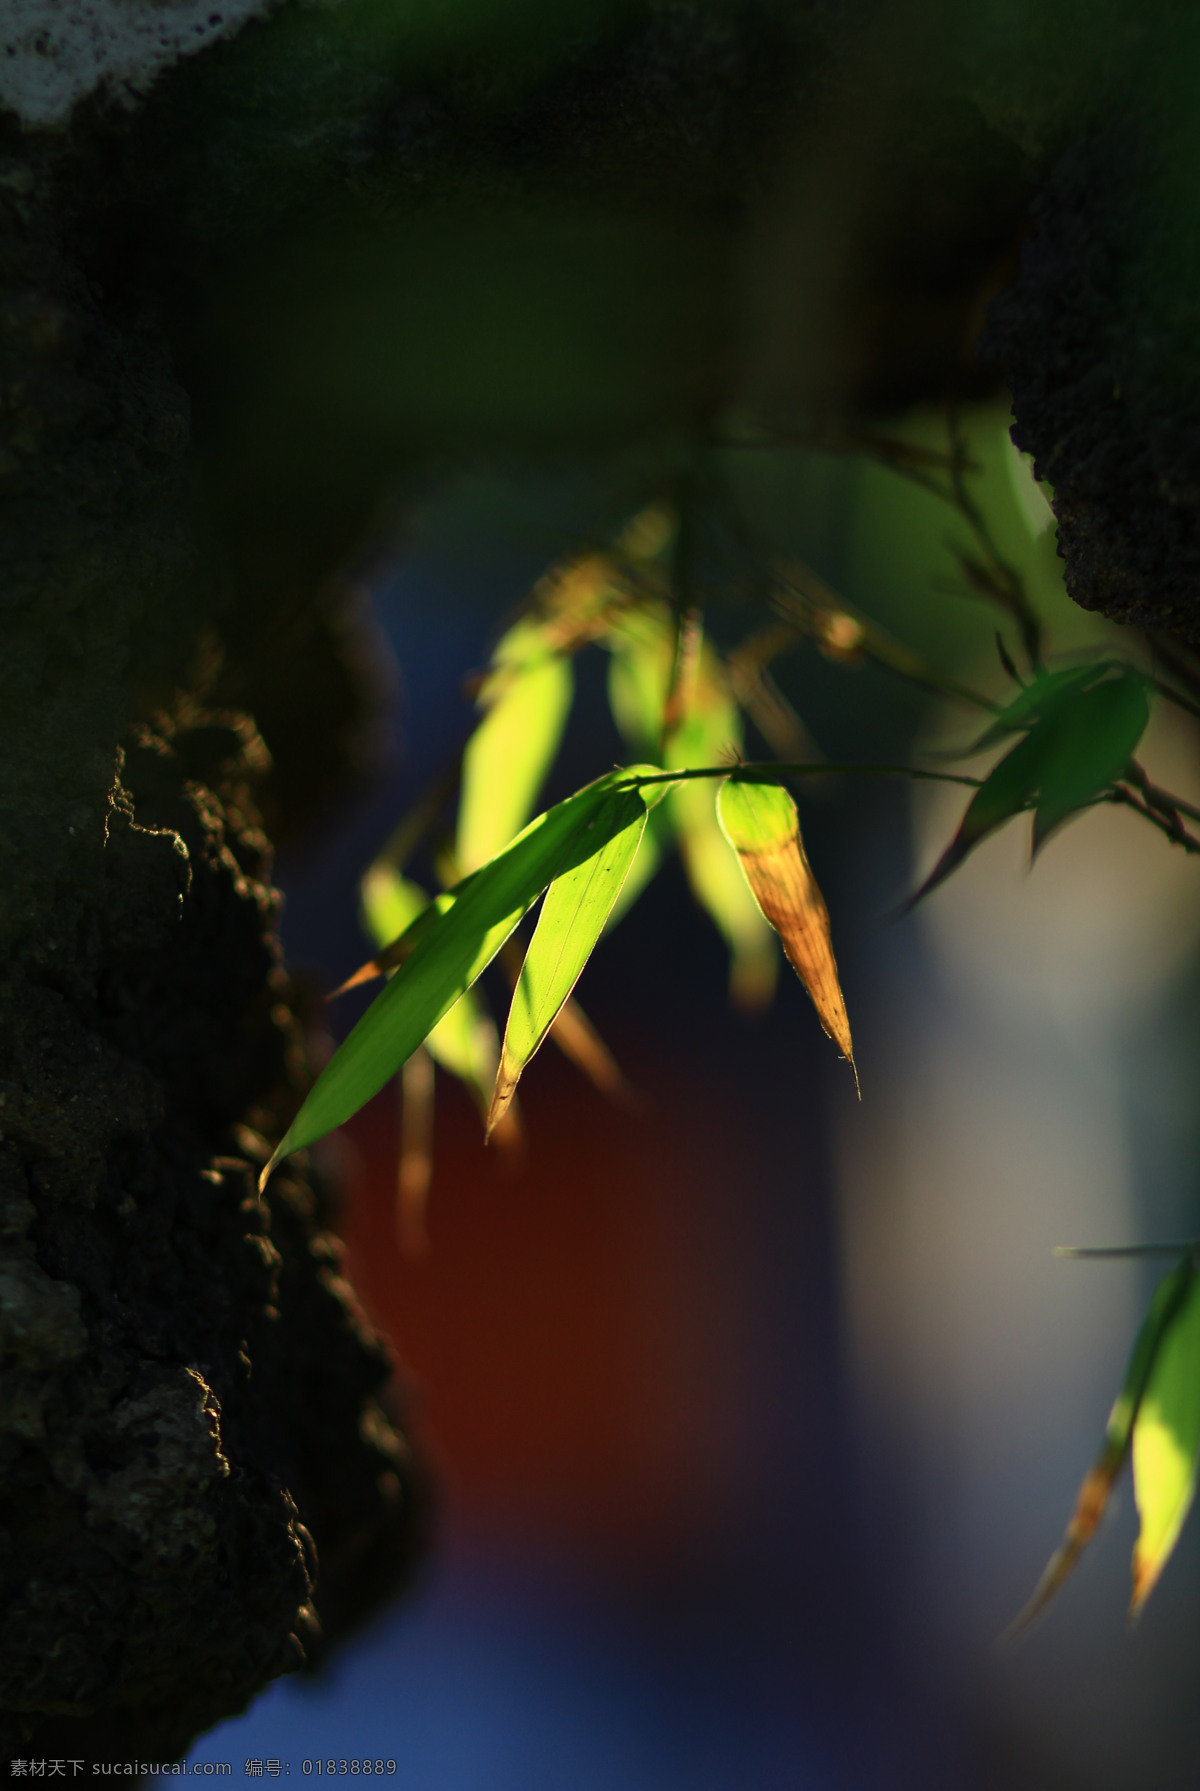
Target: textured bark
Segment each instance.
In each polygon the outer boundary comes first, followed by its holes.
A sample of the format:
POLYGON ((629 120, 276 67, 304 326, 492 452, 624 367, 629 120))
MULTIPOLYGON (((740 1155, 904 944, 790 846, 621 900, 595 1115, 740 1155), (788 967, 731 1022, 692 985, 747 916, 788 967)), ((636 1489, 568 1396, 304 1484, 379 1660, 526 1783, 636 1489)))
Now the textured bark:
MULTIPOLYGON (((71 243, 64 148, 11 140, 0 181, 0 365, 3 599, 0 608, 0 1580, 0 1750, 72 1757, 169 1758, 397 1586, 419 1543, 422 1498, 409 1444, 383 1406, 393 1364, 338 1273, 338 1245, 321 1227, 316 1183, 292 1170, 259 1200, 254 1176, 308 1081, 296 999, 278 957, 269 849, 254 802, 271 760, 244 716, 206 713, 179 692, 197 680, 219 683, 226 654, 217 628, 232 576, 196 526, 188 400, 154 322, 102 297, 71 243)), ((281 634, 311 726, 325 732, 327 788, 346 772, 337 741, 365 713, 326 647, 337 616, 314 578, 281 634)))

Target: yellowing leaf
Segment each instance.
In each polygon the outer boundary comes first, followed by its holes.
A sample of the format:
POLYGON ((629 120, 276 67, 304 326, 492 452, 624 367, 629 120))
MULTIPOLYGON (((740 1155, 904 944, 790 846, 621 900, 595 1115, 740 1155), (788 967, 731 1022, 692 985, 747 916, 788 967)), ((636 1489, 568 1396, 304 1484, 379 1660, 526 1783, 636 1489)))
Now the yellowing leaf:
POLYGON ((770 1001, 777 980, 778 952, 773 934, 730 852, 717 821, 714 792, 706 779, 680 784, 667 799, 679 833, 680 848, 692 892, 711 917, 730 949, 730 994, 737 1006, 750 1010, 765 1006, 770 1001))
MULTIPOLYGON (((502 664, 485 685, 480 701, 487 703, 486 713, 470 739, 463 759, 463 773, 455 853, 464 872, 471 872, 503 850, 525 824, 557 750, 572 698, 574 682, 570 661, 544 649, 516 672, 502 664)), ((518 624, 528 631, 534 624, 518 624)))
POLYGON ((639 790, 614 791, 587 824, 595 840, 595 851, 551 882, 513 996, 488 1121, 489 1131, 508 1109, 523 1069, 542 1043, 571 992, 595 946, 638 849, 647 820, 647 802, 639 790))
MULTIPOLYGON (((689 693, 690 704, 666 742, 662 742, 664 711, 670 686, 674 648, 674 620, 667 604, 655 600, 621 615, 610 630, 609 700, 615 720, 626 740, 639 751, 661 753, 665 766, 684 768, 714 763, 736 752, 743 742, 740 718, 715 653, 706 645, 702 646, 689 693)), ((652 822, 612 918, 623 915, 656 868, 673 826, 692 892, 711 917, 731 951, 730 992, 737 1005, 750 1009, 766 1005, 774 990, 778 967, 777 948, 772 934, 728 852, 716 820, 714 792, 705 783, 688 781, 677 786, 652 822)))
POLYGON ((1132 1429, 1132 1461, 1135 1495, 1140 1517, 1140 1531, 1133 1555, 1133 1590, 1131 1610, 1135 1614, 1144 1604, 1174 1548, 1195 1494, 1200 1433, 1200 1277, 1190 1271, 1185 1292, 1160 1342, 1132 1429))
POLYGON ((720 785, 717 810, 722 829, 736 853, 747 883, 762 913, 780 935, 787 956, 810 994, 823 1028, 854 1068, 852 1041, 831 940, 828 911, 804 854, 796 805, 788 792, 777 785, 726 780, 720 785))
POLYGON ((1040 1615, 1073 1570, 1103 1517, 1114 1484, 1130 1451, 1133 1429, 1162 1343, 1195 1279, 1187 1260, 1171 1271, 1157 1286, 1130 1355, 1122 1387, 1110 1411, 1103 1447, 1084 1479, 1062 1543, 1049 1562, 1027 1604, 1007 1630, 1006 1640, 1020 1634, 1040 1615))

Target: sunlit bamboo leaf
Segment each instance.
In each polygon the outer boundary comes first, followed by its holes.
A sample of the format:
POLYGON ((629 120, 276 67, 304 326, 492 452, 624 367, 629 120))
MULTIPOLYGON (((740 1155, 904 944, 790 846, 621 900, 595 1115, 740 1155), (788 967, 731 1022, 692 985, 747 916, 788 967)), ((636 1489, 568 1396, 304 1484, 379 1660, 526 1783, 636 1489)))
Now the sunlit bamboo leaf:
POLYGON ((1191 1272, 1183 1295, 1161 1338, 1133 1425, 1132 1461, 1135 1495, 1140 1518, 1140 1530, 1134 1552, 1131 1614, 1136 1614, 1145 1603, 1172 1552, 1195 1495, 1200 1434, 1200 1277, 1191 1272))
POLYGON ((644 757, 657 756, 661 745, 663 714, 670 678, 673 651, 669 609, 663 603, 643 605, 621 617, 607 636, 611 652, 608 679, 608 698, 614 721, 631 750, 644 757))
POLYGON ((719 786, 717 809, 721 828, 736 853, 745 881, 767 921, 780 935, 785 952, 812 999, 822 1027, 854 1068, 851 1035, 832 945, 828 912, 804 853, 795 801, 783 787, 728 779, 719 786))
POLYGON ((1102 1449, 1084 1479, 1062 1543, 1049 1562, 1027 1604, 1005 1633, 1010 1640, 1030 1626, 1047 1606, 1073 1570, 1103 1517, 1113 1486, 1129 1454, 1135 1424, 1161 1345, 1194 1281, 1190 1262, 1185 1261, 1165 1276, 1156 1289, 1130 1356, 1123 1384, 1110 1412, 1102 1449))
POLYGON ((507 849, 483 868, 425 935, 335 1053, 317 1081, 263 1173, 262 1184, 279 1159, 321 1137, 355 1113, 393 1075, 482 972, 550 881, 591 857, 603 842, 595 822, 602 810, 616 825, 622 817, 604 805, 614 786, 652 766, 609 774, 535 819, 507 849))
POLYGON ((609 934, 629 910, 656 874, 675 843, 675 829, 668 802, 663 802, 651 810, 638 852, 604 927, 604 935, 609 934))
POLYGON ((678 832, 680 849, 691 890, 723 936, 730 951, 730 995, 735 1005, 751 1012, 768 1004, 776 985, 779 961, 777 942, 731 853, 717 820, 715 793, 707 780, 681 784, 669 797, 670 812, 678 832))
MULTIPOLYGON (((779 960, 775 937, 730 853, 718 822, 715 791, 707 780, 680 783, 667 800, 677 830, 681 854, 692 891, 725 939, 730 949, 730 994, 736 1005, 751 1010, 768 1003, 775 987, 779 960)), ((741 718, 715 653, 706 645, 701 655, 690 706, 664 744, 664 762, 683 768, 735 760, 743 744, 741 718)))
POLYGON ((465 873, 473 871, 506 847, 526 822, 558 748, 574 691, 572 663, 546 645, 544 628, 529 620, 517 624, 501 642, 479 699, 485 713, 464 754, 455 854, 465 873))
MULTIPOLYGON (((737 753, 743 741, 740 718, 715 653, 704 645, 691 683, 690 706, 667 740, 663 741, 664 710, 670 685, 675 627, 667 604, 645 604, 621 617, 610 633, 609 699, 619 729, 635 751, 662 753, 664 763, 679 768, 716 763, 737 753)), ((675 835, 692 892, 718 928, 730 950, 730 992, 735 1004, 750 1010, 767 1004, 774 989, 779 965, 776 943, 730 854, 716 820, 714 791, 704 783, 681 783, 652 819, 633 869, 613 913, 613 921, 625 912, 650 878, 675 835)))
MULTIPOLYGON (((469 989, 430 1032, 424 1046, 435 1062, 464 1083, 485 1115, 500 1053, 497 1030, 475 993, 469 989)), ((411 937, 412 923, 425 914, 445 912, 448 902, 440 910, 421 887, 386 866, 376 865, 367 873, 362 886, 363 919, 369 933, 382 945, 400 936, 411 937)))
POLYGON ((1035 855, 1053 830, 1107 789, 1124 771, 1149 721, 1149 706, 1144 681, 1136 674, 1124 670, 1121 675, 1075 693, 1040 727, 1050 730, 1051 749, 1047 756, 1034 820, 1033 847, 1035 855))
POLYGON ((596 844, 591 854, 560 874, 550 885, 513 996, 488 1121, 489 1130, 506 1112, 524 1068, 538 1049, 574 987, 596 943, 635 856, 646 825, 647 804, 640 790, 626 790, 609 793, 587 824, 596 844))
MULTIPOLYGON (((393 970, 408 957, 432 930, 473 879, 469 877, 461 880, 453 889, 443 892, 428 902, 400 932, 393 936, 390 943, 354 971, 331 995, 332 999, 393 970)), ((364 902, 373 879, 375 888, 386 887, 385 881, 396 874, 384 867, 376 866, 368 873, 363 885, 364 902)))

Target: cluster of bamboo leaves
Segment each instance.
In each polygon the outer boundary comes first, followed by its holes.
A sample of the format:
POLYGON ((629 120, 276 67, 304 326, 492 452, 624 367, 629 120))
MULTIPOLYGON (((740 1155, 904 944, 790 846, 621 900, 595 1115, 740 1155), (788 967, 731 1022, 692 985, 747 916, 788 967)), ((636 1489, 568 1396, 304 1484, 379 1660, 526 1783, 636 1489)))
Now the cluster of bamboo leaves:
MULTIPOLYGON (((795 802, 770 768, 743 766, 743 716, 726 668, 698 625, 681 630, 663 568, 672 533, 671 517, 656 507, 634 519, 609 554, 591 554, 554 570, 538 587, 531 606, 500 639, 477 695, 479 719, 462 755, 457 822, 452 846, 439 855, 446 888, 433 895, 405 875, 393 846, 366 872, 362 887, 364 924, 378 951, 342 988, 386 976, 386 986, 327 1065, 266 1168, 342 1124, 422 1051, 467 1086, 481 1108, 489 1137, 507 1124, 521 1074, 550 1033, 603 1086, 618 1087, 621 1076, 573 998, 575 984, 600 939, 627 911, 674 845, 680 850, 693 891, 729 943, 733 997, 747 1005, 760 1005, 774 991, 779 941, 813 997, 821 1023, 853 1064, 851 1037, 831 944, 828 913, 805 856, 795 802), (635 759, 529 820, 559 747, 573 698, 573 655, 592 642, 608 650, 611 711, 635 759), (502 1042, 476 985, 495 958, 507 959, 515 984, 502 1042), (510 950, 519 925, 540 900, 540 914, 523 958, 510 950)), ((402 823, 402 851, 415 834, 402 823)))
MULTIPOLYGON (((362 881, 362 919, 376 952, 342 988, 384 977, 383 989, 325 1067, 263 1173, 347 1120, 393 1077, 402 1079, 406 1133, 400 1171, 401 1222, 418 1237, 427 1183, 433 1064, 463 1081, 478 1104, 487 1136, 502 1139, 515 1125, 514 1097, 525 1068, 550 1036, 608 1093, 621 1092, 621 1073, 573 997, 576 983, 599 942, 629 909, 671 850, 679 849, 692 891, 728 942, 733 998, 750 1007, 771 999, 780 946, 810 993, 822 1026, 854 1068, 852 1043, 824 902, 805 856, 796 805, 783 783, 803 775, 881 773, 949 779, 972 790, 956 834, 907 906, 932 892, 993 831, 1031 812, 1033 857, 1068 820, 1102 802, 1130 805, 1188 851, 1200 850, 1181 817, 1197 812, 1151 784, 1134 756, 1149 719, 1152 687, 1197 712, 1188 699, 1113 656, 1047 669, 1037 626, 1013 572, 995 555, 970 560, 971 582, 1014 620, 1029 663, 1023 677, 997 636, 1010 697, 997 702, 940 677, 800 569, 773 569, 773 617, 730 655, 717 651, 678 576, 682 514, 658 503, 635 517, 612 544, 554 567, 498 643, 476 693, 477 721, 456 767, 457 823, 434 857, 443 887, 430 892, 405 874, 408 855, 438 817, 444 790, 406 819, 362 881), (807 744, 803 727, 769 677, 770 659, 807 637, 834 660, 867 658, 988 713, 987 726, 957 757, 999 754, 982 777, 925 767, 743 761, 746 719, 776 748, 807 744), (573 705, 575 654, 592 645, 607 652, 610 708, 631 759, 547 810, 534 813, 573 705), (482 973, 498 958, 513 988, 502 1039, 479 988, 482 973), (526 946, 519 929, 540 901, 540 914, 526 946)), ((1066 1537, 1016 1627, 1038 1613, 1065 1579, 1097 1526, 1115 1477, 1131 1455, 1141 1529, 1134 1560, 1133 1609, 1140 1608, 1170 1555, 1194 1495, 1200 1431, 1200 1279, 1191 1250, 1155 1292, 1097 1461, 1086 1479, 1066 1537)), ((968 500, 957 462, 950 486, 987 550, 990 539, 968 500)))

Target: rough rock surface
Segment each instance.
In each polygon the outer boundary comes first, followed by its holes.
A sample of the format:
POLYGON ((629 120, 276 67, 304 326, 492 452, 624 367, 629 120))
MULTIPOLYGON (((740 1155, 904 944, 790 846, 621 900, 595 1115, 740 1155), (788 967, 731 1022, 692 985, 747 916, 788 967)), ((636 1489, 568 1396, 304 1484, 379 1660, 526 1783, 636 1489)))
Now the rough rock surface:
POLYGON ((262 747, 245 722, 194 713, 180 726, 141 731, 127 751, 106 817, 107 837, 88 904, 60 903, 45 912, 40 959, 10 969, 0 989, 0 1566, 0 1749, 167 1759, 278 1673, 300 1666, 329 1618, 334 1628, 396 1583, 416 1542, 420 1507, 411 1451, 380 1403, 392 1366, 338 1273, 338 1244, 320 1229, 312 1183, 295 1168, 275 1178, 264 1201, 254 1190, 266 1132, 285 1122, 303 1073, 301 1038, 272 932, 274 898, 248 786, 262 747))
POLYGON ((1194 339, 1195 293, 1177 289, 1175 270, 1156 242, 1154 211, 1163 201, 1132 129, 1090 136, 1067 153, 1033 209, 1033 227, 1014 286, 992 307, 983 349, 1003 367, 1014 397, 1014 442, 1034 456, 1037 476, 1051 486, 1067 587, 1075 602, 1118 621, 1168 630, 1188 642, 1200 641, 1200 397, 1191 371, 1180 376, 1183 337, 1194 339))

